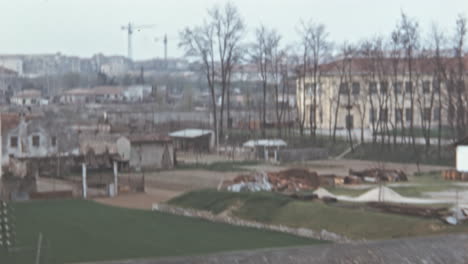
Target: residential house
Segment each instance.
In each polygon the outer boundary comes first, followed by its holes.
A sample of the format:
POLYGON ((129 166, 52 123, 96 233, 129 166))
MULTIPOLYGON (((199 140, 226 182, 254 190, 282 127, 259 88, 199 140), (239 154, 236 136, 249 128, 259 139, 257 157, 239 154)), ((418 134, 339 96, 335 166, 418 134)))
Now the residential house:
POLYGON ((13 104, 20 105, 30 106, 33 105, 47 105, 49 101, 42 96, 42 92, 39 90, 34 89, 30 89, 28 90, 24 90, 17 93, 12 97, 10 102, 13 104))
POLYGON ((17 126, 7 131, 2 131, 2 152, 4 159, 11 157, 25 158, 30 157, 44 157, 56 155, 64 155, 77 154, 78 150, 78 135, 65 125, 65 123, 51 118, 38 118, 29 120, 25 117, 21 115, 19 122, 15 120, 11 119, 11 123, 17 123, 17 126))

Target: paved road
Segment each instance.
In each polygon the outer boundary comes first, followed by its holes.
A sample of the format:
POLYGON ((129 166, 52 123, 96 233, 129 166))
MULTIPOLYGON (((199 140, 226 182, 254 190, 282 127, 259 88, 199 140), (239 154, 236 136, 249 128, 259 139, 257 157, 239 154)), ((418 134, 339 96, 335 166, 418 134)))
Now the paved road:
POLYGON ((401 264, 405 263, 410 264, 436 264, 448 263, 453 264, 462 263, 468 263, 468 234, 461 234, 457 235, 446 235, 429 237, 389 240, 377 241, 359 244, 333 244, 292 248, 270 249, 224 253, 202 256, 164 258, 149 260, 139 260, 104 262, 99 264, 180 264, 184 263, 201 264, 272 264, 323 264, 327 263, 346 264, 401 264))

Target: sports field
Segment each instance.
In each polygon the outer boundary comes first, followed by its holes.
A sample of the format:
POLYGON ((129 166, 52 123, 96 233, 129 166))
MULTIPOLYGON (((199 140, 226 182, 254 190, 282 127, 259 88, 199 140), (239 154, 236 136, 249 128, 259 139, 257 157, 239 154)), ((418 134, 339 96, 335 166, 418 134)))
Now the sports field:
POLYGON ((319 243, 317 241, 274 232, 238 227, 189 218, 142 210, 118 208, 99 204, 91 201, 77 200, 56 200, 54 201, 43 201, 21 202, 14 205, 15 211, 17 235, 17 245, 21 250, 16 254, 12 254, 8 256, 2 252, 0 256, 0 263, 34 263, 39 233, 43 233, 43 241, 41 251, 41 263, 63 263, 108 260, 167 256, 194 255, 225 251, 231 251, 245 249, 280 247, 319 243))

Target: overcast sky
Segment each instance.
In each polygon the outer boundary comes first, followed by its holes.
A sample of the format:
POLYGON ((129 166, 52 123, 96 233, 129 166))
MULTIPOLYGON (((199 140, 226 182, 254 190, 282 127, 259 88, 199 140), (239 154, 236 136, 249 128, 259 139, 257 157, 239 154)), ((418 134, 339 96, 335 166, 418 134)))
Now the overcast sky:
MULTIPOLYGON (((225 3, 219 0, 0 0, 0 54, 49 53, 60 52, 64 54, 88 57, 100 52, 109 55, 127 55, 127 35, 120 27, 130 21, 136 24, 155 24, 155 28, 143 30, 134 34, 134 58, 140 59, 164 56, 162 41, 154 41, 167 33, 169 37, 169 57, 181 56, 183 52, 177 48, 178 32, 185 27, 200 23, 206 15, 206 10, 216 3, 225 3)), ((284 42, 294 42, 297 38, 296 28, 300 19, 309 20, 325 24, 333 41, 340 42, 345 40, 355 41, 380 32, 386 34, 394 28, 402 10, 418 20, 423 29, 427 32, 432 22, 436 22, 447 32, 452 32, 457 14, 462 13, 468 16, 468 0, 307 0, 235 0, 231 1, 238 6, 251 34, 260 23, 277 28, 284 37, 284 42)))

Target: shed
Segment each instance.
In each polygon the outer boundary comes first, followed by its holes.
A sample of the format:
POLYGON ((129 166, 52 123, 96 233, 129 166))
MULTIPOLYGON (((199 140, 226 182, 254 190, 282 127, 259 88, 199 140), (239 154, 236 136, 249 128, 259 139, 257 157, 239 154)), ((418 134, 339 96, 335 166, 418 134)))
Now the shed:
POLYGON ((214 133, 212 130, 198 129, 185 129, 183 130, 175 131, 169 134, 170 137, 174 139, 175 146, 177 150, 187 151, 204 152, 209 152, 213 149, 214 145, 214 133))
POLYGON ((270 160, 272 159, 275 161, 279 160, 278 159, 278 151, 283 148, 287 146, 287 144, 284 140, 280 139, 261 139, 257 140, 250 140, 244 143, 242 147, 250 149, 256 153, 256 157, 258 158, 262 158, 266 160, 270 160))
POLYGON ((128 162, 129 167, 134 170, 143 170, 166 169, 173 168, 174 164, 174 150, 172 141, 169 137, 156 134, 146 134, 142 135, 121 136, 117 141, 117 149, 120 157, 123 162, 128 162))

